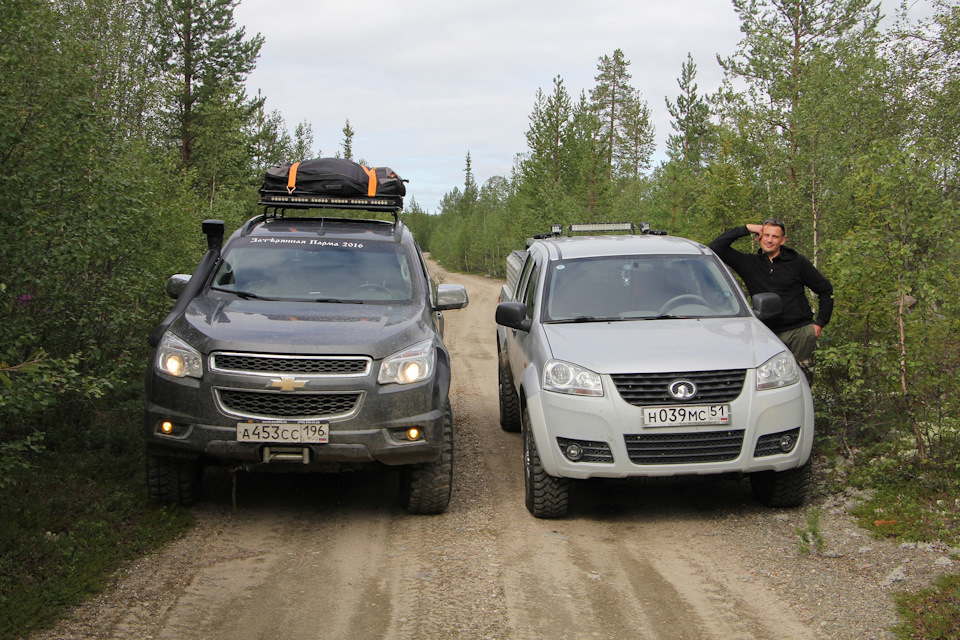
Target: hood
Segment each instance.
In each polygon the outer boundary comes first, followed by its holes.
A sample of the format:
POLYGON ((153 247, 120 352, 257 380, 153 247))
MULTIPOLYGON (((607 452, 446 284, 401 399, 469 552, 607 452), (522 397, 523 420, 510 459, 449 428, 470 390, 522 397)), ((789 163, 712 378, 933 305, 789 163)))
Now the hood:
POLYGON ((542 325, 553 357, 580 365, 602 374, 696 371, 755 368, 786 348, 779 339, 756 318, 751 316, 731 318, 643 320, 593 323, 549 324, 542 325))
POLYGON ((292 354, 368 355, 375 359, 380 359, 432 335, 423 306, 415 304, 391 305, 248 300, 213 296, 203 296, 192 301, 181 318, 172 326, 172 330, 204 353, 219 350, 292 354))

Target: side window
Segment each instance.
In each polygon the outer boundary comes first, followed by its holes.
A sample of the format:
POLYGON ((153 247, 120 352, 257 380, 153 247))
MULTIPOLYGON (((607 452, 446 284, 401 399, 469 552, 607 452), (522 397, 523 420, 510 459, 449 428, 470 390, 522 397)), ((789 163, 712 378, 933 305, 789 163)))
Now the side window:
POLYGON ((514 301, 523 301, 523 293, 527 286, 527 279, 534 263, 533 255, 529 255, 523 266, 519 277, 518 278, 515 291, 514 292, 514 301))
POLYGON ((432 306, 436 304, 437 288, 431 276, 421 249, 418 243, 414 240, 414 245, 416 249, 417 258, 427 284, 430 301, 432 306))
POLYGON ((533 317, 539 292, 537 287, 539 271, 539 265, 533 264, 524 294, 524 301, 526 305, 526 314, 529 319, 533 317))

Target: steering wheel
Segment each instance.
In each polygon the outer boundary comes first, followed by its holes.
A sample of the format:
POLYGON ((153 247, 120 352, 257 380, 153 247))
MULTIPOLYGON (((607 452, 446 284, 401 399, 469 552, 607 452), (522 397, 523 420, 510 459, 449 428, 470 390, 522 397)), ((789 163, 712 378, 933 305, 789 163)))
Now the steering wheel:
POLYGON ((663 304, 658 312, 658 315, 664 315, 667 311, 683 304, 699 304, 709 308, 710 304, 701 296, 694 294, 683 294, 674 297, 668 300, 663 304))
POLYGON ((350 293, 350 295, 358 294, 366 292, 374 293, 382 293, 392 297, 393 293, 388 287, 375 283, 365 283, 354 288, 350 293))

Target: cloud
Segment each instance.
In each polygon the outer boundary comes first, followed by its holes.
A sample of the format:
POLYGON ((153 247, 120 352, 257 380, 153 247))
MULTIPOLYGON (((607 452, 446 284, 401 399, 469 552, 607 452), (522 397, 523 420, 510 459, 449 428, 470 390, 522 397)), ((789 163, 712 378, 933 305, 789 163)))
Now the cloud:
POLYGON ((259 32, 266 38, 257 67, 247 83, 250 93, 262 90, 268 110, 279 110, 290 129, 305 119, 312 124, 316 144, 327 156, 339 151, 347 118, 355 132, 354 154, 372 164, 390 166, 409 181, 408 191, 422 207, 435 212, 443 194, 463 185, 465 156, 470 151, 475 178, 481 183, 495 175, 509 175, 517 154, 526 151, 525 133, 538 87, 550 91, 553 78, 559 75, 574 98, 594 85, 598 59, 620 47, 631 64, 632 81, 653 111, 658 153, 662 155, 671 124, 664 97, 675 100, 681 67, 690 51, 698 68, 697 81, 702 95, 718 89, 723 76, 715 57, 732 55, 740 38, 738 19, 731 3, 721 0, 673 0, 669 2, 599 3, 569 0, 459 0, 422 0, 412 3, 367 0, 360 2, 243 0, 234 15, 250 36, 259 32))

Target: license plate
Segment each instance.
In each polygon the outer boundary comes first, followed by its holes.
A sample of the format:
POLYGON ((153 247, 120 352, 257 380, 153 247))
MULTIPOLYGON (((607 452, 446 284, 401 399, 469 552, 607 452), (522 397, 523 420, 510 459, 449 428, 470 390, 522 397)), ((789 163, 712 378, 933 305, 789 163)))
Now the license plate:
POLYGON ((651 427, 689 426, 708 425, 722 425, 729 424, 730 419, 729 415, 730 409, 728 404, 716 405, 667 406, 659 407, 644 407, 643 412, 644 425, 651 427))
POLYGON ((252 422, 239 422, 237 426, 237 442, 297 444, 306 443, 328 443, 329 425, 325 423, 274 423, 252 422))

